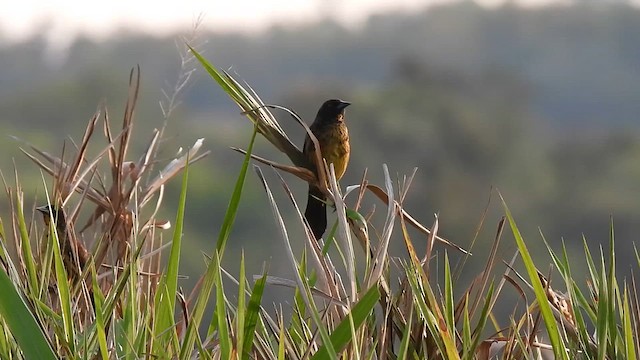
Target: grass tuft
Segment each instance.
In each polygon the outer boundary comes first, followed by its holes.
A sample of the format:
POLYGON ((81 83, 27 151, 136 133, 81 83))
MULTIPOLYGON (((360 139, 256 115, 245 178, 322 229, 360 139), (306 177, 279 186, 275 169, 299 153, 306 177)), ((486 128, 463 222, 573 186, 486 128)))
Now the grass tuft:
MULTIPOLYGON (((569 359, 636 359, 639 352, 640 304, 634 275, 624 279, 616 272, 613 221, 607 250, 583 248, 589 279, 574 278, 565 248, 558 254, 546 245, 554 269, 536 264, 505 200, 501 198, 505 216, 500 219, 482 272, 467 268, 470 251, 444 237, 437 215, 431 227, 424 226, 404 208, 414 174, 397 181, 391 178, 387 165, 383 164, 384 184, 371 184, 365 174, 360 183, 342 188, 330 166, 315 175, 269 109, 284 108, 265 104, 249 85, 218 69, 192 48, 183 56, 182 75, 162 106, 168 119, 191 72, 185 68, 189 58, 197 60, 251 121, 252 131, 229 203, 214 251, 208 258, 207 269, 187 297, 179 286, 179 261, 185 225, 189 168, 205 155, 202 138, 159 169, 151 171, 164 131, 151 130, 147 145, 141 154, 130 154, 139 84, 139 69, 132 70, 122 125, 114 126, 106 108, 100 108, 89 121, 81 141, 62 145, 58 156, 21 141, 24 154, 42 170, 48 203, 65 212, 64 222, 27 222, 17 170, 13 187, 3 178, 12 216, 0 222, 0 358, 16 359, 95 358, 316 359, 569 359), (291 269, 291 279, 269 276, 267 270, 256 276, 246 275, 244 255, 238 261, 239 269, 224 269, 221 265, 251 168, 259 178, 280 236, 271 243, 281 245, 291 269), (283 172, 295 174, 299 180, 321 186, 336 208, 337 223, 324 240, 315 241, 283 172), (174 222, 158 217, 166 184, 182 174, 181 192, 174 222), (289 166, 253 154, 256 137, 263 136, 292 161, 289 166), (262 303, 265 290, 273 285, 294 289, 292 299, 268 311, 262 303), (361 200, 367 196, 384 202, 386 212, 380 224, 361 214, 361 200), (511 260, 500 263, 498 246, 505 241, 505 229, 510 229, 518 249, 511 260), (265 164, 278 175, 276 187, 267 180, 261 167, 252 163, 265 164), (295 211, 294 223, 286 223, 279 209, 290 204, 295 211), (391 257, 388 250, 392 241, 404 245, 404 256, 391 257), (276 201, 275 191, 285 192, 287 205, 276 201), (292 243, 302 238, 304 250, 297 254, 292 243), (81 251, 88 252, 88 261, 79 261, 81 251), (168 249, 168 259, 162 259, 163 249, 168 249)), ((487 219, 485 210, 470 244, 475 244, 487 219)), ((285 109, 303 128, 309 129, 294 111, 285 109)))

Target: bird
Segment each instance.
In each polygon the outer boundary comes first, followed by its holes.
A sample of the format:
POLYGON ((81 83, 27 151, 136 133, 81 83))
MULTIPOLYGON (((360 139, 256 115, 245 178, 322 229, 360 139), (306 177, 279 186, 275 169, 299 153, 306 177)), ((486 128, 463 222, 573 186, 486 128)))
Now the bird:
POLYGON ((74 285, 79 281, 81 273, 89 259, 89 253, 85 247, 75 237, 68 227, 66 218, 63 209, 53 205, 44 205, 35 209, 43 215, 45 225, 48 227, 51 222, 51 217, 53 216, 59 241, 61 254, 65 268, 69 277, 74 285))
MULTIPOLYGON (((313 134, 317 139, 319 144, 321 157, 325 159, 327 165, 333 164, 336 178, 340 180, 346 171, 350 156, 350 143, 348 130, 345 121, 345 109, 351 103, 337 99, 331 99, 324 102, 319 109, 310 129, 313 134)), ((305 211, 305 217, 316 239, 320 239, 327 228, 326 197, 317 185, 309 184, 307 204, 305 211)), ((315 146, 308 133, 304 140, 303 153, 309 164, 316 164, 315 146)), ((313 165, 311 170, 317 174, 317 170, 313 165)))

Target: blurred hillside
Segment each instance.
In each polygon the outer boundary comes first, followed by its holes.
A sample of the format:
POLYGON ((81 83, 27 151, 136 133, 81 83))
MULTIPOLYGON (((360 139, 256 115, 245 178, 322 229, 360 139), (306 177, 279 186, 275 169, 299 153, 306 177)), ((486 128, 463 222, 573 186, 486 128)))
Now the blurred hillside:
MULTIPOLYGON (((310 122, 323 99, 336 96, 353 102, 347 114, 352 137, 353 159, 342 185, 358 182, 366 167, 373 182, 380 182, 383 162, 399 177, 419 167, 406 206, 422 223, 431 224, 433 212, 440 215, 442 234, 464 246, 470 243, 493 185, 502 191, 526 237, 539 238, 538 227, 556 247, 561 238, 580 248, 582 233, 593 242, 606 242, 610 215, 614 216, 618 244, 628 250, 640 229, 640 159, 640 70, 640 10, 625 4, 582 4, 525 10, 511 5, 489 10, 467 2, 437 7, 418 14, 386 14, 372 17, 363 28, 352 32, 330 22, 295 28, 276 28, 256 37, 221 33, 200 33, 200 49, 218 67, 229 68, 251 84, 265 101, 291 107, 310 122)), ((107 102, 114 124, 121 118, 130 68, 141 65, 143 81, 135 135, 140 148, 148 141, 150 130, 164 122, 159 105, 163 91, 171 93, 181 69, 175 38, 156 38, 126 32, 105 42, 77 41, 62 58, 50 56, 42 39, 0 48, 0 117, 5 135, 14 135, 57 154, 65 137, 81 138, 86 123, 102 100, 107 102)), ((168 159, 179 146, 188 146, 201 136, 213 153, 191 170, 184 248, 184 271, 190 273, 202 270, 201 251, 211 252, 242 158, 228 147, 246 147, 252 126, 194 62, 187 65, 198 70, 169 123, 164 148, 168 159)), ((255 273, 266 260, 273 274, 289 271, 279 268, 280 240, 259 182, 250 176, 230 246, 235 253, 244 248, 255 273)), ((18 143, 5 136, 0 169, 10 179, 14 160, 28 192, 44 198, 38 170, 18 151, 18 143)), ((479 242, 491 242, 500 210, 496 196, 479 242)), ((174 184, 163 212, 173 218, 179 184, 174 184)), ((303 132, 283 113, 280 121, 302 144, 303 132)), ((261 140, 256 151, 263 156, 284 161, 284 156, 275 153, 261 140)), ((304 206, 306 186, 287 176, 304 206)), ((364 209, 368 211, 382 204, 371 202, 364 209)), ((618 263, 626 263, 623 250, 618 263)), ((473 251, 481 257, 486 249, 473 251)))

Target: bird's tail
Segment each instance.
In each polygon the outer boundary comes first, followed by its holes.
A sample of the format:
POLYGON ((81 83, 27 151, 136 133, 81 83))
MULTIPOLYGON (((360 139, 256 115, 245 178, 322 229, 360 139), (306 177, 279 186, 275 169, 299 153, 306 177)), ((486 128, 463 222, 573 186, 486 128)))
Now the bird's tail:
POLYGON ((316 239, 320 239, 326 230, 327 224, 326 204, 322 200, 326 199, 323 194, 316 186, 309 186, 308 196, 308 200, 305 212, 305 217, 316 239))

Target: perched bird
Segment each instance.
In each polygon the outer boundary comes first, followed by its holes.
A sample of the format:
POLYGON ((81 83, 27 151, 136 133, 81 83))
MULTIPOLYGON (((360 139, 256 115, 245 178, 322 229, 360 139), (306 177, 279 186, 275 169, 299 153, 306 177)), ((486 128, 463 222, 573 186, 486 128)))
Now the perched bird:
POLYGON ((35 209, 43 214, 45 224, 48 226, 51 222, 51 216, 53 216, 55 223, 59 240, 61 253, 67 273, 73 284, 80 280, 80 275, 86 264, 89 260, 89 254, 85 246, 76 240, 73 233, 69 230, 64 213, 62 209, 52 205, 44 205, 35 209))
MULTIPOLYGON (((310 129, 319 142, 321 157, 325 159, 327 165, 333 164, 336 176, 338 180, 345 174, 350 155, 350 147, 348 130, 345 121, 345 109, 350 103, 335 99, 325 101, 320 108, 310 129)), ((325 200, 325 196, 319 188, 310 184, 308 192, 308 199, 305 216, 316 239, 320 239, 326 230, 327 224, 327 218, 325 200)), ((303 153, 311 164, 315 164, 315 148, 313 142, 307 133, 304 144, 303 153)))

